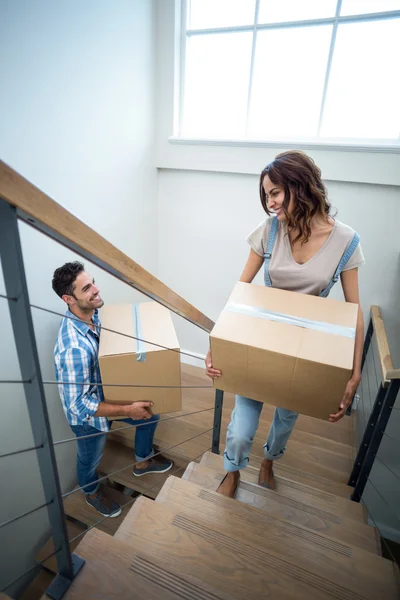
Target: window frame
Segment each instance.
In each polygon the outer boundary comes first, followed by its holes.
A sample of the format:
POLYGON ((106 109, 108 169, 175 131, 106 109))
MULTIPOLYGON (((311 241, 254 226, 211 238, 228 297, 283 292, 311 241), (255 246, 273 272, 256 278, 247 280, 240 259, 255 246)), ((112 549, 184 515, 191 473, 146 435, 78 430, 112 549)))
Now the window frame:
POLYGON ((167 139, 171 144, 200 144, 209 146, 262 147, 270 147, 311 149, 330 150, 336 149, 350 151, 400 153, 400 134, 398 139, 356 138, 324 138, 319 135, 321 129, 324 113, 331 69, 335 48, 337 31, 340 24, 363 22, 400 18, 400 10, 340 16, 342 0, 337 0, 335 15, 331 17, 263 24, 257 23, 259 14, 260 0, 255 0, 254 20, 252 25, 201 29, 186 29, 188 5, 189 0, 181 0, 180 18, 176 24, 179 29, 180 42, 177 46, 179 55, 175 62, 178 72, 179 85, 175 88, 174 117, 173 135, 167 139), (246 131, 248 127, 252 90, 256 48, 257 32, 266 30, 299 27, 308 27, 318 25, 332 25, 332 30, 319 116, 318 135, 313 137, 255 139, 250 137, 226 139, 205 137, 189 137, 182 135, 182 128, 185 86, 186 44, 188 37, 216 33, 249 32, 253 34, 248 94, 247 99, 246 131))

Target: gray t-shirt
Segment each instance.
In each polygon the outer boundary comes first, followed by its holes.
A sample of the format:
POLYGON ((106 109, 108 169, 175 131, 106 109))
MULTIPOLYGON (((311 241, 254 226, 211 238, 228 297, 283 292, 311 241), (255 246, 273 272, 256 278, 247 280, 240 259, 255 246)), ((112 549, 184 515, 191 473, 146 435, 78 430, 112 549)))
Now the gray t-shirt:
MULTIPOLYGON (((297 263, 293 257, 286 224, 284 222, 280 222, 269 266, 269 272, 272 286, 276 288, 305 293, 318 296, 322 290, 326 288, 331 280, 343 254, 351 242, 355 233, 353 229, 337 220, 335 220, 334 226, 327 240, 317 253, 304 264, 297 263)), ((262 222, 248 237, 247 241, 253 250, 260 256, 264 256, 267 246, 268 237, 272 220, 272 216, 262 222)), ((359 244, 343 270, 348 270, 360 267, 365 261, 360 244, 359 244)))

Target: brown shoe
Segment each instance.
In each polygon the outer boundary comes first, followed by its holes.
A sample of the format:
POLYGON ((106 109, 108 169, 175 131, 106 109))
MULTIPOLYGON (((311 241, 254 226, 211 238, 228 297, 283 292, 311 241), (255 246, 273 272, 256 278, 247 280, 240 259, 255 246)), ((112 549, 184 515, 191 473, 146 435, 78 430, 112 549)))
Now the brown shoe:
POLYGON ((220 494, 231 498, 235 498, 236 493, 240 480, 240 474, 239 470, 234 472, 228 472, 224 477, 222 481, 216 491, 220 494))
POLYGON ((262 463, 260 468, 258 484, 261 486, 272 490, 276 490, 276 485, 273 470, 273 461, 264 459, 262 463))

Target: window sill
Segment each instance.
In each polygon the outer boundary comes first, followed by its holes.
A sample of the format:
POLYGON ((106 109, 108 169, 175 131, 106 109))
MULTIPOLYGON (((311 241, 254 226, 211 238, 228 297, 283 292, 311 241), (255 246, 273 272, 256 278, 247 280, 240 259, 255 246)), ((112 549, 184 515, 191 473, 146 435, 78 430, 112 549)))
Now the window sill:
POLYGON ((167 142, 174 144, 204 146, 213 146, 255 148, 297 149, 304 150, 327 150, 353 152, 366 152, 379 153, 400 154, 400 143, 373 143, 349 142, 329 140, 303 140, 297 141, 283 140, 276 140, 268 141, 245 139, 228 139, 196 138, 170 136, 167 142))
POLYGON ((279 153, 290 148, 304 150, 312 157, 321 169, 324 180, 357 183, 400 186, 400 145, 390 144, 377 146, 368 143, 360 144, 329 141, 306 141, 302 142, 276 141, 266 142, 262 141, 199 139, 172 136, 158 139, 156 168, 162 169, 187 170, 208 172, 253 175, 259 176, 264 167, 279 153))

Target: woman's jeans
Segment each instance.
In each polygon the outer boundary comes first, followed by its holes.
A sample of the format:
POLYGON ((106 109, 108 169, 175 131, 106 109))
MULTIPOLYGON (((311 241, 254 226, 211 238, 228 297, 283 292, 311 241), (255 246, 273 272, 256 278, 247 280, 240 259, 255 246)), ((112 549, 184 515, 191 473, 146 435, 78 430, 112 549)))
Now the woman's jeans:
MULTIPOLYGON (((236 396, 236 401, 227 433, 226 446, 224 457, 224 466, 227 471, 236 471, 247 467, 251 450, 258 426, 263 403, 241 396, 236 396)), ((284 453, 286 449, 286 444, 290 436, 298 416, 296 412, 280 408, 276 408, 266 444, 264 446, 264 455, 266 459, 273 460, 279 459, 284 453)))
MULTIPOLYGON (((79 485, 81 487, 85 486, 82 491, 87 495, 92 495, 98 490, 99 486, 96 470, 102 458, 107 436, 105 433, 92 437, 81 439, 84 436, 92 434, 99 434, 100 431, 88 425, 70 425, 77 438, 77 473, 79 485)), ((154 435, 160 415, 153 415, 152 418, 145 421, 129 419, 122 419, 118 421, 134 425, 146 423, 146 425, 136 428, 135 439, 135 453, 137 462, 142 462, 149 459, 154 454, 153 445, 154 435)))

